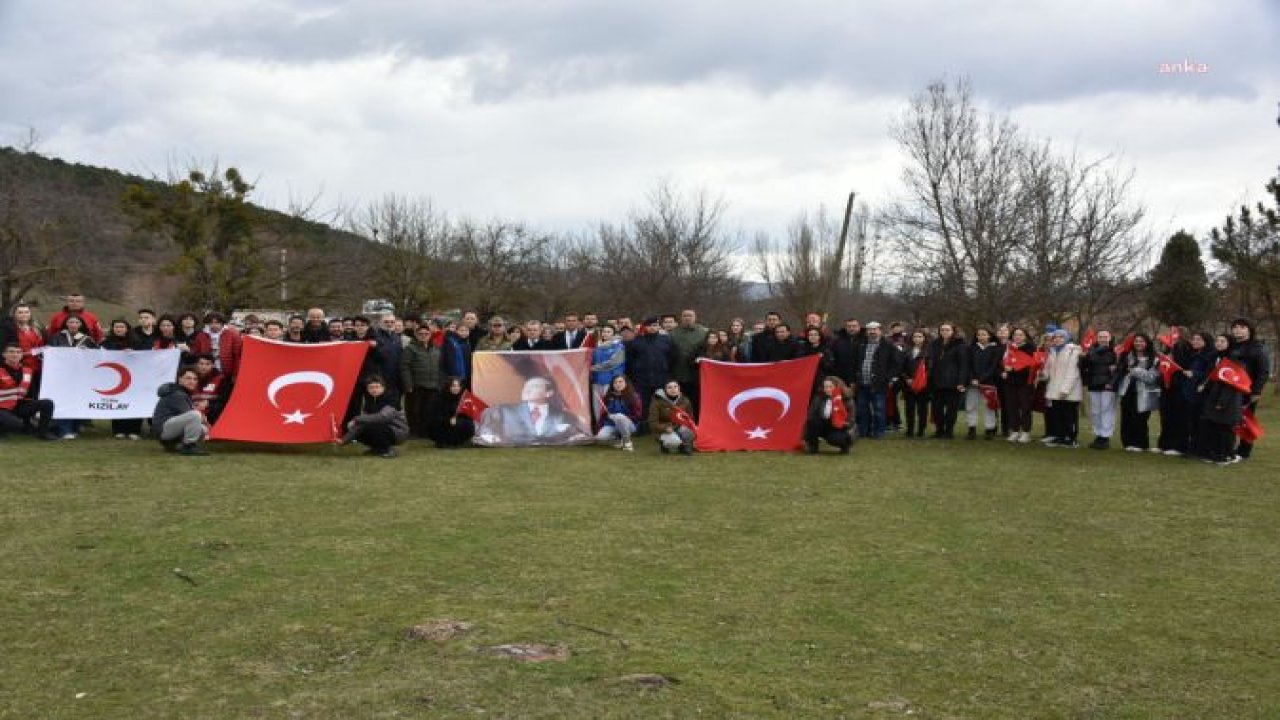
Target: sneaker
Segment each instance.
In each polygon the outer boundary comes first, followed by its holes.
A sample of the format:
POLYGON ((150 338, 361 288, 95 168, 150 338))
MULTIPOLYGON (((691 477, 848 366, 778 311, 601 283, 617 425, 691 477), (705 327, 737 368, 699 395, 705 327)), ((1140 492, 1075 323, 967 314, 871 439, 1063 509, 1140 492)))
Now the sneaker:
POLYGON ((1064 440, 1052 446, 1055 447, 1070 449, 1075 449, 1079 447, 1078 443, 1072 440, 1064 440))
POLYGON ((1006 440, 1011 443, 1016 443, 1020 441, 1021 433, 1015 432, 1007 436, 1006 440))
POLYGON ((623 442, 621 446, 621 450, 628 452, 634 452, 634 446, 632 441, 628 440, 623 442))
POLYGON ((1244 457, 1237 454, 1238 455, 1233 455, 1227 458, 1225 462, 1228 464, 1235 464, 1240 462, 1245 459, 1244 457))
POLYGON ((379 457, 386 459, 395 459, 398 455, 397 451, 393 448, 387 448, 386 450, 379 454, 379 457))
POLYGON ((78 438, 77 434, 73 432, 62 435, 60 439, 65 440, 74 440, 78 438))
POLYGON ((1047 436, 1041 439, 1042 444, 1049 445, 1055 444, 1058 442, 1058 438, 1051 436, 1047 436))
POLYGON ((185 456, 206 456, 210 454, 198 445, 193 443, 189 444, 183 444, 179 454, 185 456))
POLYGON ((1018 442, 1022 444, 1027 444, 1031 442, 1032 438, 1030 432, 1024 432, 1020 433, 1018 442))
POLYGON ((128 433, 127 438, 132 441, 137 441, 141 439, 139 435, 137 434, 129 434, 128 433))
POLYGON ((1163 455, 1170 456, 1179 456, 1183 454, 1175 449, 1169 449, 1164 451, 1163 450, 1163 455))
POLYGON ((1041 442, 1046 447, 1058 447, 1062 446, 1064 441, 1057 438, 1047 438, 1041 442))
POLYGON ((1127 446, 1124 448, 1126 452, 1130 452, 1141 453, 1142 449, 1135 446, 1127 446))
POLYGON ((120 440, 125 439, 126 435, 122 433, 117 433, 115 434, 114 435, 114 439, 120 440))
POLYGON ((1158 454, 1162 452, 1158 447, 1151 447, 1147 449, 1147 451, 1158 454))

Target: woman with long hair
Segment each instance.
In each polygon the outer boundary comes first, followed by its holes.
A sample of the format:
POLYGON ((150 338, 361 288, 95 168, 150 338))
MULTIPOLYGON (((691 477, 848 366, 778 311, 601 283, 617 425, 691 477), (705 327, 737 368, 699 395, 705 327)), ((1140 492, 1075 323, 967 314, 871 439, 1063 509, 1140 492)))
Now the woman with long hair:
POLYGON ((598 443, 615 443, 615 447, 628 452, 635 450, 631 438, 644 418, 643 402, 625 374, 620 374, 613 378, 602 398, 604 412, 600 420, 600 428, 595 437, 598 443))
POLYGON ((725 361, 731 361, 732 357, 732 351, 729 345, 724 342, 719 332, 714 329, 707 334, 705 342, 696 352, 696 359, 703 359, 725 361))
POLYGON ((931 394, 927 383, 917 391, 912 387, 921 363, 927 368, 929 350, 929 337, 924 329, 916 328, 911 333, 908 346, 904 351, 902 382, 906 421, 906 438, 924 437, 928 422, 931 394))
MULTIPOLYGON (((1198 450, 1204 460, 1222 466, 1239 461, 1239 451, 1231 450, 1236 442, 1233 429, 1242 421, 1244 409, 1250 398, 1249 394, 1241 392, 1231 385, 1214 379, 1211 371, 1206 381, 1200 385, 1202 411, 1199 425, 1198 450)), ((1223 332, 1214 337, 1215 365, 1231 358, 1234 351, 1233 342, 1239 339, 1223 332)))
MULTIPOLYGON (((1191 439, 1189 419, 1189 405, 1183 390, 1188 381, 1184 373, 1173 371, 1166 385, 1161 373, 1161 383, 1163 387, 1159 404, 1160 431, 1156 443, 1156 449, 1166 455, 1173 456, 1182 455, 1188 451, 1191 439)), ((1162 351, 1180 368, 1184 368, 1190 363, 1193 352, 1190 341, 1192 337, 1186 327, 1172 326, 1168 334, 1158 337, 1157 361, 1162 351)))
POLYGON ((730 349, 730 359, 734 362, 743 363, 751 361, 751 337, 742 317, 734 317, 730 323, 727 342, 730 349))
POLYGON ((456 449, 468 443, 475 434, 475 424, 472 418, 457 411, 465 389, 461 378, 449 376, 444 383, 444 387, 428 409, 426 421, 426 434, 435 444, 438 449, 456 449))
POLYGON ((804 433, 806 454, 816 454, 819 450, 819 440, 823 440, 838 449, 840 454, 848 454, 853 443, 853 437, 849 410, 852 400, 850 389, 838 376, 831 375, 821 378, 820 388, 811 401, 804 433))
POLYGON ((961 400, 969 381, 969 358, 964 340, 957 332, 953 323, 945 322, 938 325, 938 337, 931 343, 928 361, 929 382, 933 397, 933 411, 937 429, 933 437, 941 439, 953 439, 961 400))
MULTIPOLYGON (((1230 358, 1243 366, 1251 381, 1251 388, 1245 401, 1245 408, 1251 411, 1255 410, 1270 375, 1270 368, 1267 354, 1260 341, 1256 339, 1256 331, 1252 322, 1244 318, 1238 318, 1232 322, 1230 329, 1230 337, 1232 341, 1230 352, 1230 358)), ((1241 441, 1235 456, 1242 460, 1247 460, 1251 456, 1253 443, 1241 441)))
POLYGON ((1148 425, 1151 412, 1159 409, 1161 392, 1160 385, 1161 379, 1151 338, 1147 334, 1139 333, 1134 336, 1131 350, 1117 357, 1119 368, 1116 379, 1112 384, 1116 387, 1121 413, 1121 438, 1124 449, 1131 452, 1141 452, 1151 449, 1159 453, 1159 448, 1151 448, 1148 425))
MULTIPOLYGON (((122 318, 117 318, 111 321, 108 331, 101 344, 101 349, 112 350, 133 350, 137 343, 137 338, 130 324, 122 318)), ((112 419, 111 424, 111 431, 115 439, 140 440, 143 421, 139 419, 112 419)))
POLYGON ((1015 369, 1010 352, 1016 351, 1031 357, 1037 349, 1025 329, 1015 326, 1011 331, 1006 352, 1002 359, 1001 377, 1003 385, 1003 406, 1008 408, 1008 419, 1009 441, 1026 444, 1031 441, 1032 409, 1034 389, 1034 380, 1030 366, 1015 369))
POLYGON ((973 343, 968 346, 968 357, 969 371, 964 398, 969 440, 976 439, 980 413, 982 416, 985 439, 993 440, 997 431, 997 412, 990 408, 983 390, 983 386, 994 386, 1000 368, 1002 347, 994 341, 991 330, 986 327, 980 327, 975 330, 973 343))

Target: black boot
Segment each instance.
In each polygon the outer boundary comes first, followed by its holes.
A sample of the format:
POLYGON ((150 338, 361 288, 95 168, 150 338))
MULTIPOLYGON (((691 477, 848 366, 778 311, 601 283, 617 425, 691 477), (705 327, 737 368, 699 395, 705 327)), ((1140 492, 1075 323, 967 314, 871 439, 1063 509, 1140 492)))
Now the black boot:
POLYGON ((985 439, 989 441, 995 439, 996 435, 996 429, 989 429, 985 431, 985 439))
POLYGON ((972 426, 968 428, 967 440, 975 440, 977 436, 977 428, 972 426))
POLYGON ((180 451, 180 454, 186 456, 206 456, 210 454, 196 443, 184 443, 180 451))

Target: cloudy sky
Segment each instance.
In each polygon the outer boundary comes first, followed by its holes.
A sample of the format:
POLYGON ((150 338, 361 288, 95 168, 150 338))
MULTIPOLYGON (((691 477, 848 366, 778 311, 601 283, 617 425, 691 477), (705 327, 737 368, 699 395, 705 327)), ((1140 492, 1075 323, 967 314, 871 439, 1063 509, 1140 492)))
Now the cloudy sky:
POLYGON ((259 178, 259 201, 276 206, 323 191, 321 206, 353 204, 391 192, 429 197, 453 215, 517 217, 547 230, 581 230, 594 220, 625 214, 662 177, 724 195, 734 227, 779 232, 796 212, 825 204, 839 208, 851 188, 873 204, 893 196, 899 183, 900 157, 886 130, 910 97, 934 78, 967 76, 987 107, 1011 114, 1028 132, 1090 155, 1121 154, 1136 172, 1138 197, 1149 206, 1150 230, 1164 235, 1181 226, 1202 234, 1238 201, 1253 196, 1280 163, 1280 2, 1273 0, 966 0, 951 2, 796 0, 789 2, 546 0, 220 0, 216 2, 0 0, 0 143, 12 144, 34 126, 48 155, 145 174, 216 157, 259 178), (1161 65, 1188 62, 1195 72, 1161 72, 1161 65))

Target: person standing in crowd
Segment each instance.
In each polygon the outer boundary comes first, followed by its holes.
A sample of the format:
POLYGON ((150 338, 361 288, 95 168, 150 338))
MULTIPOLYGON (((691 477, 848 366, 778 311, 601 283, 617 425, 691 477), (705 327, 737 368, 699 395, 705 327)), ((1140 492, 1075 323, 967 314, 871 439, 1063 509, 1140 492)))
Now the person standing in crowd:
POLYGON ((727 362, 732 362, 732 352, 728 342, 720 331, 708 331, 706 342, 698 349, 695 364, 703 359, 727 362))
POLYGON ((599 421, 601 427, 594 438, 600 443, 615 442, 615 447, 629 452, 634 450, 632 438, 644 417, 643 402, 625 375, 619 374, 612 379, 602 397, 604 411, 599 421))
POLYGON ((1088 392, 1089 404, 1088 412, 1094 438, 1089 447, 1096 450, 1108 450, 1114 432, 1116 409, 1116 397, 1114 381, 1119 369, 1111 332, 1104 329, 1096 332, 1095 341, 1092 347, 1082 353, 1080 364, 1080 374, 1088 392))
POLYGON ((854 395, 856 402, 856 419, 859 436, 870 439, 882 439, 886 431, 886 419, 885 400, 890 387, 900 372, 897 348, 883 336, 880 322, 872 321, 865 326, 866 334, 864 340, 854 344, 852 376, 856 384, 854 395))
POLYGON ((969 440, 976 440, 979 423, 979 415, 982 415, 984 435, 987 440, 995 439, 997 431, 997 412, 989 407, 983 386, 994 386, 1004 351, 999 344, 995 343, 989 328, 980 327, 975 330, 973 343, 968 346, 968 360, 969 370, 964 399, 969 440))
POLYGON ((1131 452, 1142 452, 1152 449, 1158 452, 1159 448, 1151 448, 1148 424, 1150 413, 1159 408, 1161 379, 1151 339, 1145 334, 1139 333, 1134 336, 1131 350, 1118 357, 1119 371, 1112 383, 1115 387, 1121 414, 1121 438, 1124 449, 1131 452))
POLYGON ((751 336, 750 345, 750 361, 754 363, 772 362, 776 340, 776 328, 782 324, 782 316, 776 311, 770 311, 766 313, 763 328, 751 336))
POLYGON ((397 456, 394 446, 401 444, 409 437, 409 427, 403 412, 397 408, 395 403, 389 395, 382 378, 375 374, 363 379, 363 391, 358 398, 357 413, 346 424, 346 433, 335 443, 342 446, 358 442, 367 447, 366 454, 389 459, 397 456))
MULTIPOLYGON (((1188 451, 1190 442, 1188 401, 1182 390, 1187 378, 1175 369, 1166 383, 1162 372, 1160 379, 1163 390, 1160 395, 1159 406, 1160 429, 1155 448, 1167 456, 1180 456, 1188 451)), ((1171 327, 1169 334, 1156 339, 1158 344, 1178 368, 1185 368, 1191 361, 1192 351, 1190 342, 1191 334, 1186 327, 1171 327)))
MULTIPOLYGON (((85 349, 95 349, 99 347, 98 343, 84 331, 84 324, 78 314, 72 313, 62 318, 62 329, 51 337, 48 346, 53 347, 85 349)), ((84 421, 81 419, 65 418, 55 421, 59 436, 65 440, 73 440, 77 438, 84 421)))
POLYGON ((49 429, 55 405, 52 400, 37 398, 33 391, 34 372, 24 362, 23 348, 19 345, 11 342, 3 348, 2 364, 0 368, 0 441, 10 434, 24 432, 45 440, 55 439, 49 429))
POLYGON ((196 354, 194 350, 197 339, 200 333, 198 317, 191 313, 182 313, 178 317, 175 335, 178 342, 177 348, 181 351, 180 366, 184 367, 194 363, 196 354))
POLYGON ((822 440, 837 448, 840 455, 848 454, 853 443, 852 429, 848 421, 847 409, 851 400, 849 387, 838 377, 830 375, 822 378, 820 392, 815 395, 810 405, 804 431, 805 450, 807 454, 817 454, 819 450, 819 441, 822 440), (844 409, 842 414, 840 408, 844 409))
POLYGON ((465 388, 470 388, 472 374, 472 348, 469 340, 470 334, 470 329, 467 325, 461 324, 451 332, 447 332, 442 350, 442 371, 446 376, 457 377, 461 379, 465 388))
POLYGON ((1186 362, 1178 374, 1178 383, 1174 386, 1183 396, 1183 400, 1186 411, 1186 425, 1182 431, 1187 435, 1185 455, 1203 456, 1198 447, 1199 437, 1199 424, 1202 411, 1202 397, 1200 388, 1206 381, 1217 360, 1217 353, 1214 347, 1214 335, 1204 332, 1197 332, 1191 336, 1189 343, 1189 354, 1186 362))
POLYGON ((644 320, 645 334, 637 335, 626 347, 625 363, 627 370, 645 405, 646 415, 652 405, 652 399, 664 386, 671 377, 671 368, 677 360, 677 351, 670 337, 660 332, 660 323, 658 317, 649 317, 644 320))
POLYGON ((550 345, 542 340, 542 323, 537 320, 529 320, 523 324, 521 337, 517 340, 513 342, 512 349, 516 351, 539 351, 551 349, 550 345))
POLYGON ((956 332, 954 324, 945 321, 938 326, 938 337, 931 343, 927 367, 933 402, 933 414, 938 427, 933 437, 941 439, 952 439, 962 397, 967 388, 970 373, 967 347, 962 337, 956 332))
POLYGON ((230 385, 226 382, 225 376, 216 368, 213 356, 208 354, 196 356, 194 363, 191 367, 196 371, 198 382, 193 394, 193 398, 197 408, 201 411, 209 424, 213 424, 218 419, 229 396, 230 385))
POLYGON ((179 349, 179 341, 177 335, 177 324, 175 319, 171 316, 167 314, 161 316, 157 322, 157 336, 151 348, 156 350, 179 349))
POLYGON ((917 328, 912 331, 909 340, 909 344, 904 353, 901 373, 907 432, 907 438, 925 437, 931 398, 928 383, 917 391, 912 385, 921 364, 927 368, 929 349, 929 339, 924 329, 917 328))
MULTIPOLYGON (((1212 369, 1207 380, 1200 386, 1201 396, 1201 415, 1199 423, 1200 430, 1197 441, 1198 450, 1204 460, 1222 466, 1241 461, 1240 451, 1231 452, 1236 440, 1233 429, 1243 420, 1243 409, 1250 400, 1251 393, 1242 393, 1231 385, 1214 379, 1212 369)), ((1232 356, 1240 340, 1240 335, 1234 331, 1234 324, 1231 336, 1225 333, 1214 336, 1215 366, 1228 358, 1240 362, 1232 356)), ((1256 382, 1251 390, 1259 389, 1256 382)))
POLYGON ((238 330, 226 324, 225 316, 219 312, 210 312, 205 315, 205 329, 196 338, 193 350, 196 355, 208 354, 214 358, 216 366, 228 382, 233 382, 237 371, 242 350, 242 339, 238 330))
POLYGON ((575 312, 564 315, 564 330, 556 334, 552 344, 552 349, 579 349, 585 341, 588 334, 583 328, 579 317, 575 312))
POLYGON ((694 430, 685 423, 680 422, 679 416, 681 412, 687 417, 692 417, 692 407, 687 397, 682 393, 679 383, 671 379, 661 388, 656 391, 648 412, 649 424, 653 432, 657 435, 660 451, 665 454, 676 452, 687 455, 693 454, 696 435, 694 430))
POLYGON ((479 352, 507 351, 512 349, 512 344, 507 338, 505 320, 500 316, 492 316, 488 322, 489 332, 475 344, 475 350, 479 352))
POLYGON ((305 320, 300 330, 301 343, 317 343, 330 341, 330 333, 324 310, 318 307, 314 307, 307 310, 305 320))
POLYGON ((699 407, 699 372, 696 361, 700 351, 706 343, 709 332, 707 328, 697 322, 696 312, 692 309, 686 309, 681 312, 678 326, 668 328, 668 333, 676 348, 676 358, 671 369, 671 377, 679 382, 694 409, 696 418, 699 407))
MULTIPOLYGON (((135 332, 136 328, 131 328, 128 322, 122 318, 117 318, 111 322, 109 330, 100 347, 105 350, 122 351, 140 349, 136 346, 143 341, 135 332)), ((111 420, 111 431, 115 439, 139 440, 141 435, 143 420, 135 418, 111 420)), ((151 349, 149 344, 145 349, 151 349)))
POLYGON ((1078 411, 1082 396, 1082 385, 1079 367, 1079 346, 1070 342, 1070 332, 1060 328, 1053 331, 1051 343, 1041 375, 1045 381, 1047 437, 1043 444, 1053 447, 1076 448, 1078 435, 1078 411))
POLYGON ((996 390, 996 396, 999 400, 998 416, 999 434, 1007 439, 1011 435, 1010 424, 1010 411, 1005 402, 1004 379, 1004 374, 1001 367, 1005 351, 1009 343, 1012 327, 1007 323, 1001 323, 995 328, 995 343, 998 347, 999 353, 998 363, 993 382, 996 390))
POLYGON ((738 363, 744 363, 751 362, 751 335, 747 334, 744 319, 736 317, 731 320, 728 335, 728 344, 730 352, 730 361, 738 363))
POLYGON ((439 449, 456 449, 470 442, 475 433, 476 427, 472 418, 459 413, 458 409, 464 390, 462 379, 454 377, 446 379, 442 391, 429 408, 427 418, 427 435, 439 449))
MULTIPOLYGON (((902 428, 902 410, 900 400, 902 390, 901 375, 892 378, 887 389, 885 402, 886 430, 892 433, 900 432, 902 428)), ((896 350, 896 360, 899 372, 904 361, 907 342, 903 322, 895 321, 889 325, 886 337, 896 350)))
POLYGON ((293 344, 303 344, 307 342, 305 333, 306 325, 306 321, 303 316, 297 315, 292 315, 287 318, 285 326, 282 341, 293 344))
POLYGON ((104 336, 103 330, 96 315, 85 308, 85 299, 82 293, 74 292, 67 295, 65 299, 65 304, 61 310, 53 315, 48 324, 48 332, 52 335, 62 331, 67 317, 74 315, 80 318, 82 323, 82 331, 92 339, 95 344, 101 342, 104 336))
POLYGON ((592 350, 592 362, 590 370, 590 380, 595 397, 603 397, 608 391, 614 380, 626 372, 626 348, 610 325, 599 328, 599 339, 597 344, 592 350))
POLYGON ((23 352, 23 364, 31 369, 34 377, 33 384, 34 394, 38 396, 39 378, 41 367, 41 360, 35 349, 43 347, 46 343, 45 331, 35 322, 33 310, 28 303, 19 303, 14 306, 10 317, 0 324, 0 347, 6 347, 11 343, 19 346, 23 352))
POLYGON ((341 318, 335 318, 328 321, 328 335, 325 342, 343 342, 349 339, 344 328, 343 322, 341 318))
MULTIPOLYGON (((384 391, 391 403, 397 407, 401 407, 401 398, 403 391, 400 385, 400 359, 403 352, 403 347, 395 316, 391 313, 384 313, 380 318, 378 327, 372 331, 378 346, 378 363, 375 371, 383 380, 384 391)), ((465 364, 466 378, 469 378, 470 362, 470 346, 463 337, 463 342, 466 346, 465 364)))
POLYGON ((803 347, 793 336, 789 325, 785 323, 780 323, 773 329, 773 340, 772 344, 762 347, 760 362, 777 362, 800 358, 803 354, 803 347))
POLYGON ((263 337, 269 340, 280 342, 284 342, 286 333, 284 324, 280 320, 272 318, 266 321, 263 327, 263 337))
POLYGON ((140 350, 150 350, 154 348, 159 332, 157 328, 157 316, 154 310, 145 307, 137 312, 137 325, 132 328, 132 336, 131 349, 140 350))
MULTIPOLYGON (((1003 364, 1002 373, 1004 405, 1009 408, 1009 441, 1026 444, 1031 441, 1032 409, 1034 389, 1034 379, 1031 366, 1016 369, 1013 365, 1003 364)), ((1037 348, 1023 328, 1015 327, 1010 332, 1009 344, 1015 350, 1029 357, 1033 356, 1037 348)))
MULTIPOLYGON (((1228 356, 1243 367, 1251 380, 1251 389, 1245 401, 1244 409, 1255 412, 1265 386, 1269 379, 1270 369, 1268 358, 1262 343, 1257 339, 1254 325, 1250 320, 1243 318, 1235 319, 1230 328, 1232 343, 1228 356)), ((1253 444, 1249 442, 1240 442, 1236 456, 1241 460, 1248 460, 1252 454, 1253 444)))
POLYGON ((438 321, 432 320, 417 327, 414 339, 401 355, 400 364, 401 385, 406 394, 404 404, 408 422, 414 435, 420 437, 428 437, 428 424, 432 406, 436 403, 442 383, 442 349, 432 341, 434 332, 438 330, 438 321))
POLYGON ((152 435, 159 441, 166 451, 175 452, 188 456, 203 456, 209 453, 199 445, 209 435, 209 423, 201 410, 202 402, 196 397, 200 380, 196 371, 189 367, 181 370, 175 383, 166 383, 157 390, 158 400, 152 415, 152 435))

